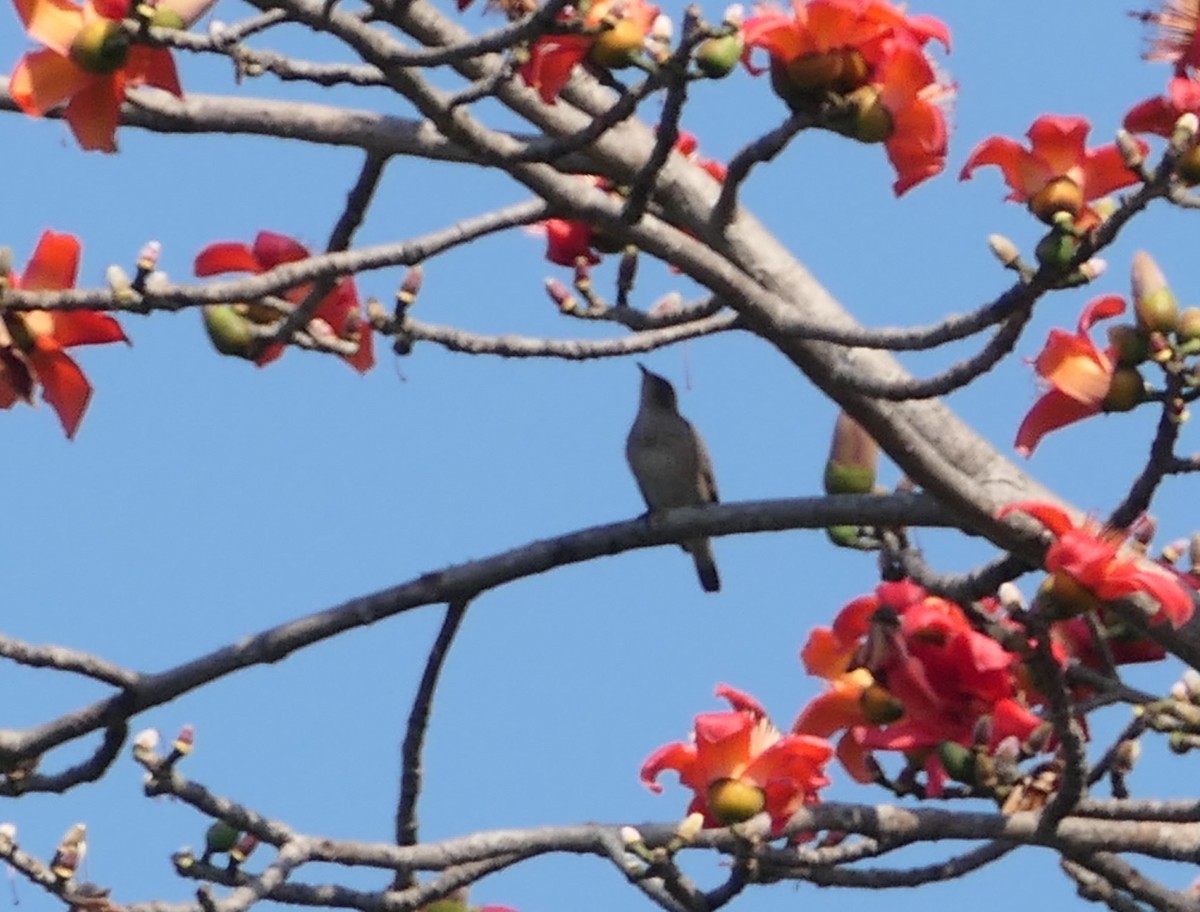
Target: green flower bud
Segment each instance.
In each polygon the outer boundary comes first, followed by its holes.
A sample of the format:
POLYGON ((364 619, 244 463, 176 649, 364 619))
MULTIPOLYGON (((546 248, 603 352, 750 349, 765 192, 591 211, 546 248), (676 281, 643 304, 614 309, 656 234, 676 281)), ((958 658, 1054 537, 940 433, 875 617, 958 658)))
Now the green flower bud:
POLYGON ((707 793, 708 807, 713 816, 722 823, 727 825, 743 822, 750 819, 763 810, 765 806, 765 795, 759 787, 734 779, 725 778, 712 783, 708 786, 707 793))
POLYGON ((694 59, 698 70, 709 78, 717 79, 725 77, 735 68, 743 52, 744 44, 740 32, 734 34, 705 40, 697 48, 694 59))
POLYGON ((1109 412, 1122 412, 1131 410, 1143 401, 1145 393, 1145 384, 1139 372, 1131 367, 1118 367, 1113 375, 1108 392, 1102 404, 1103 410, 1109 412))
POLYGON ((951 778, 959 782, 969 785, 976 785, 976 757, 974 752, 968 748, 953 741, 941 741, 937 747, 937 753, 943 767, 951 778))
POLYGON ((1130 324, 1118 324, 1109 327, 1107 331, 1110 344, 1114 350, 1119 365, 1125 367, 1135 367, 1148 359, 1149 355, 1149 340, 1147 334, 1134 325, 1130 324))
POLYGON ((209 337, 217 351, 221 354, 255 360, 259 353, 259 341, 255 336, 249 322, 235 310, 234 306, 226 304, 206 305, 202 308, 204 323, 209 337))

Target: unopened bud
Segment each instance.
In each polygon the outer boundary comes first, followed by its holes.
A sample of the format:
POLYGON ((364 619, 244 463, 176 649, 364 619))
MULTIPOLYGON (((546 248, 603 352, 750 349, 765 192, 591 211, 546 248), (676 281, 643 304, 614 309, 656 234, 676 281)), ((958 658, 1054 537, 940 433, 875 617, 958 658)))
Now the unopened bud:
POLYGON ((0 823, 0 854, 7 854, 12 852, 16 845, 17 828, 16 825, 10 822, 0 823))
POLYGON ((134 757, 140 760, 153 754, 160 742, 159 732, 152 727, 139 731, 133 740, 132 749, 134 757))
POLYGON ((0 246, 0 280, 3 280, 10 276, 13 270, 13 253, 11 248, 6 246, 0 246))
POLYGON ((741 58, 744 48, 744 42, 740 30, 732 34, 707 39, 700 44, 694 55, 695 64, 701 73, 711 79, 723 78, 732 72, 741 58))
POLYGON ((223 820, 218 820, 207 829, 205 839, 205 852, 202 860, 207 861, 212 854, 229 852, 237 845, 242 833, 235 827, 223 820))
POLYGON ((1176 120, 1171 138, 1172 144, 1182 148, 1192 142, 1200 128, 1200 120, 1195 112, 1187 111, 1176 120))
POLYGON ((1096 257, 1092 257, 1087 260, 1078 267, 1078 272, 1081 277, 1088 282, 1093 281, 1103 274, 1107 269, 1107 261, 1102 258, 1096 257))
POLYGON ((421 266, 415 265, 407 271, 396 296, 397 311, 408 308, 413 304, 423 285, 423 270, 421 266))
POLYGON ((132 286, 132 282, 129 276, 121 266, 114 264, 107 266, 105 273, 106 282, 116 302, 122 305, 127 305, 135 300, 137 296, 132 286))
POLYGON ((635 828, 631 826, 622 826, 619 831, 619 835, 623 845, 628 846, 637 845, 644 842, 644 838, 640 832, 635 828))
POLYGON ((686 843, 691 843, 703 828, 704 824, 704 814, 697 812, 693 812, 680 823, 675 832, 676 836, 686 843))
POLYGON ((148 272, 154 270, 160 257, 162 248, 160 242, 152 240, 146 243, 139 252, 136 264, 139 271, 144 271, 148 272))
POLYGON ((551 299, 562 313, 569 314, 577 310, 578 306, 578 301, 572 293, 558 279, 550 278, 545 280, 545 288, 551 299))
POLYGON ((1149 356, 1149 340, 1146 333, 1133 324, 1118 324, 1108 327, 1107 332, 1110 344, 1115 353, 1117 362, 1120 366, 1135 367, 1147 360, 1149 356))
POLYGON ((186 756, 192 752, 194 746, 195 734, 194 726, 189 724, 182 727, 172 743, 172 751, 180 756, 186 756))
POLYGON ((245 834, 229 852, 230 864, 232 866, 240 864, 253 852, 259 843, 259 838, 251 834, 245 834))
POLYGON ((1182 673, 1181 682, 1186 690, 1190 701, 1195 702, 1200 701, 1200 672, 1192 668, 1188 668, 1182 673))
POLYGON ((1015 243, 1005 236, 996 233, 988 235, 987 241, 990 251, 1006 268, 1013 268, 1020 260, 1020 252, 1015 243))
MULTIPOLYGON (((1038 263, 1049 268, 1061 269, 1067 265, 1073 258, 1078 250, 1079 241, 1071 231, 1057 227, 1040 240, 1035 250, 1035 255, 1038 263)), ((1062 215, 1067 215, 1069 222, 1070 216, 1066 213, 1058 213, 1062 215)))
POLYGON ((844 412, 840 412, 836 420, 828 459, 825 467, 824 486, 828 494, 840 494, 869 493, 874 489, 878 459, 878 446, 868 433, 852 418, 844 412))
POLYGON ((1131 170, 1138 170, 1144 163, 1147 150, 1145 143, 1135 137, 1125 129, 1118 129, 1115 138, 1117 148, 1120 153, 1125 164, 1131 170))
POLYGON ((998 587, 997 595, 1001 605, 1008 614, 1016 613, 1025 610, 1026 604, 1022 591, 1011 581, 1007 581, 998 587))
POLYGON ((1131 272, 1132 295, 1139 324, 1147 330, 1168 333, 1174 331, 1179 317, 1179 309, 1174 295, 1170 289, 1161 270, 1148 253, 1138 250, 1133 257, 1131 272))
POLYGON ((259 352, 259 344, 250 322, 237 311, 233 305, 226 304, 204 305, 201 309, 206 331, 215 349, 221 354, 251 360, 255 360, 259 352))
POLYGON ((952 741, 942 741, 937 746, 937 754, 940 761, 947 774, 953 779, 959 782, 970 785, 976 784, 976 755, 970 749, 952 741))
POLYGON ((1153 539, 1157 531, 1157 521, 1151 514, 1143 513, 1138 516, 1131 524, 1128 529, 1129 538, 1144 546, 1148 546, 1153 539))

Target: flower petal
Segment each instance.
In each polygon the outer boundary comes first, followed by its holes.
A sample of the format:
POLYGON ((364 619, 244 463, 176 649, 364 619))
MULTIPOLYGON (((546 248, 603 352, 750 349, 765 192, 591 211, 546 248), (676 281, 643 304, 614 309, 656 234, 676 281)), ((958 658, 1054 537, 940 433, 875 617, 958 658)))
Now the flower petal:
POLYGON ((68 439, 73 438, 86 409, 91 395, 91 386, 77 364, 49 339, 39 338, 35 340, 35 347, 27 356, 42 387, 42 397, 56 411, 68 439))
POLYGON ((119 121, 120 107, 124 99, 124 81, 121 71, 109 75, 93 77, 73 95, 66 110, 65 118, 81 148, 85 150, 112 153, 116 152, 115 134, 119 121))
POLYGON ((76 236, 45 230, 41 236, 19 283, 20 289, 32 291, 57 291, 74 287, 77 278, 80 255, 80 244, 76 236))
POLYGON ((1099 405, 1082 402, 1057 390, 1053 389, 1048 391, 1038 400, 1027 414, 1018 429, 1015 441, 1015 448, 1020 455, 1028 458, 1044 436, 1052 431, 1100 413, 1099 405))
POLYGON ((14 101, 23 112, 35 116, 40 116, 70 98, 95 77, 84 71, 67 58, 52 50, 43 49, 26 53, 17 63, 10 80, 10 92, 14 101))
POLYGON ((202 277, 229 272, 244 272, 259 273, 265 269, 246 244, 237 242, 217 242, 206 247, 196 256, 193 267, 195 276, 202 277))
POLYGON ((63 57, 67 56, 73 43, 84 23, 83 10, 68 0, 14 0, 14 5, 29 37, 39 42, 63 57))

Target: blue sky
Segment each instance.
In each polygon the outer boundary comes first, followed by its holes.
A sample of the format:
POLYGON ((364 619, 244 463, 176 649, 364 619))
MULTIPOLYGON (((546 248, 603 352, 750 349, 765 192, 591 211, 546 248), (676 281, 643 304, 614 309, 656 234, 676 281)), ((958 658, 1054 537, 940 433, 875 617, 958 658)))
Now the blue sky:
MULTIPOLYGON (((194 313, 122 318, 134 347, 103 346, 78 357, 97 390, 76 441, 67 442, 47 407, 0 414, 9 454, 6 634, 81 648, 144 671, 162 669, 269 626, 444 566, 568 530, 635 516, 644 509, 621 455, 640 380, 633 362, 505 361, 451 354, 426 345, 361 377, 336 360, 293 350, 265 371, 214 354, 194 313)), ((421 832, 431 839, 487 828, 587 821, 671 820, 682 815, 688 796, 671 782, 658 798, 637 784, 637 767, 653 748, 686 735, 695 713, 717 708, 712 689, 720 681, 754 692, 783 725, 818 688, 796 660, 807 631, 873 585, 872 557, 832 550, 821 533, 796 532, 718 540, 723 592, 706 597, 678 548, 643 551, 562 569, 488 593, 473 606, 446 668, 428 741, 421 832)), ((746 187, 743 198, 864 324, 926 323, 990 300, 1010 282, 986 250, 986 235, 999 231, 1031 250, 1040 228, 1021 207, 1004 203, 999 173, 987 168, 965 185, 954 178, 969 150, 987 134, 1021 135, 1041 112, 1086 114, 1104 143, 1130 105, 1162 88, 1167 69, 1140 62, 1141 30, 1118 2, 970 4, 933 0, 912 6, 948 22, 955 46, 945 63, 958 85, 948 172, 895 201, 883 151, 824 135, 803 136, 746 187)), ((4 117, 5 180, 0 235, 22 265, 44 227, 84 239, 83 284, 98 285, 108 262, 130 264, 146 239, 163 242, 163 269, 183 280, 198 249, 215 240, 249 240, 264 227, 323 244, 362 158, 357 152, 237 137, 169 137, 122 130, 117 157, 80 153, 60 122, 4 117)), ((198 746, 183 772, 298 829, 347 838, 390 839, 404 717, 441 610, 431 607, 321 645, 269 668, 251 669, 136 720, 169 732, 194 723, 198 746)), ((834 409, 767 344, 741 334, 693 342, 646 359, 680 388, 682 409, 707 437, 724 501, 818 493, 834 409)), ((83 819, 92 831, 87 877, 115 887, 121 901, 189 898, 166 859, 181 844, 199 845, 206 823, 185 807, 141 797, 139 769, 123 758, 103 782, 60 796, 34 796, 4 805, 27 850, 47 856, 69 824, 83 819)), ((573 337, 610 335, 614 329, 561 319, 540 290, 544 276, 570 277, 542 260, 538 240, 516 230, 429 264, 417 316, 478 331, 573 337)), ((1146 410, 1082 423, 1045 440, 1029 469, 1074 502, 1103 516, 1140 468, 1157 416, 1146 410)), ((524 196, 487 171, 395 160, 357 243, 399 240, 524 196)), ((1185 214, 1157 204, 1106 254, 1111 270, 1092 287, 1045 298, 1017 353, 1033 357, 1051 325, 1071 326, 1092 294, 1126 291, 1132 251, 1152 250, 1185 305, 1200 300, 1200 280, 1185 214)), ((981 910, 1074 900, 1050 855, 1027 851, 963 882, 883 897, 845 890, 800 900, 845 910, 970 901, 981 910)), ((649 907, 615 872, 594 859, 548 858, 486 880, 473 898, 531 912, 649 907)), ((711 157, 726 158, 785 114, 766 83, 739 72, 723 83, 699 86, 683 121, 711 157)), ((1029 368, 1015 357, 949 402, 1004 449, 1036 393, 1029 368)), ((96 686, 0 665, 8 728, 31 725, 102 695, 96 686)), ((381 94, 308 92, 263 79, 236 86, 220 62, 182 58, 183 86, 191 91, 333 100, 405 114, 403 102, 381 94)), ((934 564, 964 570, 991 550, 955 535, 918 531, 934 564)), ((1151 743, 1134 792, 1174 794, 1182 762, 1151 743)), ((1165 540, 1189 533, 1185 480, 1168 481, 1155 505, 1165 540)), ((752 889, 738 904, 756 912, 792 907, 811 886, 752 889)), ((642 268, 637 304, 686 285, 665 270, 642 268)), ((360 291, 389 300, 402 274, 392 269, 359 278, 360 291)), ((0 60, 13 60, 28 47, 11 12, 0 34, 0 60)), ((878 802, 887 796, 850 785, 837 769, 831 797, 878 802)), ((966 347, 907 361, 924 374, 967 352, 966 347)), ((1138 683, 1164 688, 1179 670, 1165 665, 1137 673, 1138 683)), ((703 885, 724 878, 710 856, 691 865, 703 885)), ((16 885, 25 909, 54 907, 28 884, 16 885)), ((220 0, 214 15, 231 21, 243 13, 232 0, 220 0)), ((1168 870, 1168 884, 1185 887, 1192 872, 1168 870)), ((299 47, 332 52, 298 34, 299 47)), ((273 37, 256 46, 288 49, 273 37)))

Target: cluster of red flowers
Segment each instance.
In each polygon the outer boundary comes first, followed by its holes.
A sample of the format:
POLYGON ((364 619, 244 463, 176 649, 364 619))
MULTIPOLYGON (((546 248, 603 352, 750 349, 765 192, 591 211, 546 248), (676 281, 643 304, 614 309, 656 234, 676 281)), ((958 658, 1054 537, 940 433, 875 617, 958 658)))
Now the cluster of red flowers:
POLYGON ((777 94, 794 110, 820 116, 822 125, 862 142, 882 142, 897 175, 893 190, 898 195, 943 170, 947 149, 947 131, 942 107, 954 93, 926 55, 925 46, 934 39, 949 49, 950 37, 945 25, 931 16, 908 16, 902 8, 884 0, 793 0, 791 13, 765 7, 744 23, 745 63, 752 72, 761 72, 751 63, 755 48, 769 53, 771 82, 777 94), (829 113, 829 98, 841 100, 829 113))
MULTIPOLYGON (((875 752, 903 754, 909 778, 923 771, 925 795, 941 796, 948 778, 963 778, 963 767, 948 760, 977 753, 1018 759, 1055 746, 1049 723, 1037 711, 1044 701, 1035 683, 1046 678, 1031 665, 1034 644, 994 597, 981 602, 973 614, 907 579, 879 584, 874 592, 848 602, 829 627, 814 628, 800 655, 807 671, 825 680, 829 688, 802 708, 788 735, 778 731, 754 699, 722 685, 716 692, 731 702, 733 710, 697 715, 692 742, 668 744, 650 755, 642 769, 642 782, 658 792, 657 776, 673 769, 693 795, 688 811, 702 813, 707 825, 729 825, 766 811, 777 834, 800 806, 818 801, 818 791, 829 782, 823 767, 834 754, 856 782, 876 782, 882 769, 875 752), (825 740, 840 733, 836 750, 825 740)), ((1049 503, 1012 503, 1001 515, 1020 511, 1039 520, 1055 538, 1044 557, 1048 577, 1039 594, 1046 616, 1059 618, 1051 628, 1051 656, 1062 667, 1072 660, 1099 669, 1101 653, 1120 663, 1161 659, 1161 647, 1127 627, 1111 623, 1104 602, 1148 599, 1156 608, 1148 623, 1185 624, 1193 613, 1193 580, 1120 548, 1126 533, 1073 523, 1063 511, 1049 503), (1083 619, 1091 611, 1101 623, 1092 625, 1083 619), (1103 646, 1095 641, 1098 630, 1108 639, 1103 646)))

